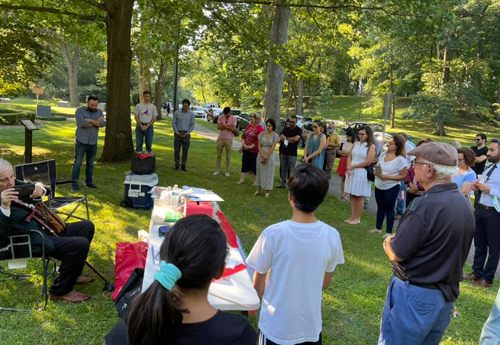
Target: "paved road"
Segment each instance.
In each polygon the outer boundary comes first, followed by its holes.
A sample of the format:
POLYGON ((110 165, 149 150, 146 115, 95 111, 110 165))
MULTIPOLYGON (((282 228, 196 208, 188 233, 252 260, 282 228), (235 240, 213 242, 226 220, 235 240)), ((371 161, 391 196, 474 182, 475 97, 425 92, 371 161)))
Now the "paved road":
MULTIPOLYGON (((332 174, 331 181, 330 179, 329 193, 334 196, 339 198, 341 189, 341 178, 336 174, 332 174)), ((196 123, 194 131, 199 135, 206 138, 214 141, 217 139, 218 133, 214 131, 202 126, 196 123)), ((369 201, 368 209, 364 211, 375 216, 376 215, 377 207, 374 195, 372 192, 372 196, 369 201)), ((474 244, 472 246, 467 259, 467 263, 472 265, 474 254, 474 244)), ((239 140, 235 140, 233 143, 233 150, 239 151, 241 144, 239 140)), ((496 271, 495 278, 500 280, 500 264, 496 271)), ((398 221, 395 221, 395 228, 397 227, 398 221)), ((279 166, 279 160, 277 160, 276 165, 279 166)))

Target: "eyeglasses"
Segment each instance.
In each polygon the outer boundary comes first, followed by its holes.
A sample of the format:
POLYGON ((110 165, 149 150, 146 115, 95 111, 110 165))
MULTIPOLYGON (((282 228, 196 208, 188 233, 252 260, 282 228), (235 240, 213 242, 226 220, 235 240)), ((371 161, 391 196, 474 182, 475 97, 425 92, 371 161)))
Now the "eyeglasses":
POLYGON ((475 139, 475 141, 481 141, 483 139, 475 139))
POLYGON ((312 126, 312 128, 319 128, 319 126, 312 126))
POLYGON ((418 162, 415 160, 413 160, 411 164, 414 168, 417 164, 429 165, 429 163, 422 162, 418 162))
POLYGON ((362 133, 358 133, 358 136, 365 136, 368 134, 362 133))

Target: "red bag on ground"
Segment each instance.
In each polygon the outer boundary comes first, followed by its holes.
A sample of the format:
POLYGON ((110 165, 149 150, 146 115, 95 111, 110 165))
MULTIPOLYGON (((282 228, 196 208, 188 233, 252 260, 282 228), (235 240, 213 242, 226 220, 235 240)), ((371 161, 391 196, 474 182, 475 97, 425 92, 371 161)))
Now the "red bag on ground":
POLYGON ((114 301, 136 267, 144 269, 146 264, 148 245, 146 242, 142 242, 132 243, 125 242, 116 244, 115 267, 115 289, 112 298, 114 301))

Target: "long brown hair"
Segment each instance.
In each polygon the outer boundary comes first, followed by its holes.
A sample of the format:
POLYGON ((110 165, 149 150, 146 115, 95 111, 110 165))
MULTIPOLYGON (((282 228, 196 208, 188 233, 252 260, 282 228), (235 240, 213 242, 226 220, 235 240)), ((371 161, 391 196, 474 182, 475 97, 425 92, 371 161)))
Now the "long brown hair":
POLYGON ((361 127, 358 132, 358 138, 359 136, 359 131, 364 130, 367 135, 367 138, 366 141, 369 148, 371 145, 375 145, 375 141, 376 139, 374 138, 373 131, 371 128, 371 127, 365 125, 361 127))
POLYGON ((404 139, 399 135, 395 135, 391 138, 393 139, 396 146, 396 150, 395 155, 397 156, 401 156, 406 157, 406 151, 404 139))

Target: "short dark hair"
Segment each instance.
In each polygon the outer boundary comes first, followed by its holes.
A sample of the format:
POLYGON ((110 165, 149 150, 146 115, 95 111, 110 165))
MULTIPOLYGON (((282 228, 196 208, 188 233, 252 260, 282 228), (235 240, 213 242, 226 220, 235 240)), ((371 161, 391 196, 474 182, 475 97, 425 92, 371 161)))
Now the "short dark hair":
POLYGON ((354 130, 350 128, 346 132, 346 142, 347 140, 348 142, 347 137, 351 137, 352 138, 352 142, 353 144, 356 140, 357 136, 354 130))
POLYGON ((182 102, 182 104, 187 103, 189 107, 190 104, 190 101, 188 99, 184 99, 182 102))
POLYGON ((496 143, 498 147, 499 145, 500 147, 500 139, 492 139, 490 140, 490 144, 492 143, 496 143))
POLYGON ((151 92, 149 90, 145 90, 144 92, 143 90, 143 96, 147 94, 151 95, 151 92))
POLYGON ((93 95, 88 95, 86 101, 99 101, 98 97, 93 95))
POLYGON ((459 148, 458 150, 457 148, 458 154, 463 154, 465 164, 469 167, 473 167, 475 164, 476 155, 474 151, 472 149, 468 148, 459 148))
POLYGON ((325 172, 314 165, 310 164, 298 164, 293 170, 288 180, 289 192, 293 199, 294 205, 301 211, 307 213, 313 213, 321 204, 324 200, 329 190, 329 184, 325 172))
POLYGON ((421 145, 426 143, 433 142, 433 140, 429 138, 424 138, 426 139, 422 139, 417 143, 416 147, 420 146, 421 145))
POLYGON ((296 115, 292 115, 292 117, 291 115, 289 119, 293 119, 297 120, 297 116, 296 115))
POLYGON ((227 114, 230 113, 231 110, 230 107, 225 107, 223 110, 223 114, 227 114))
POLYGON ((487 140, 487 138, 486 134, 482 133, 480 133, 476 134, 476 137, 479 137, 477 136, 481 137, 482 140, 487 140))
POLYGON ((276 124, 274 120, 275 119, 267 119, 269 120, 265 120, 267 121, 265 122, 267 126, 267 123, 270 123, 273 129, 274 132, 276 129, 276 124))
POLYGON ((398 135, 402 137, 406 142, 408 138, 408 137, 406 133, 402 132, 398 133, 398 135))

